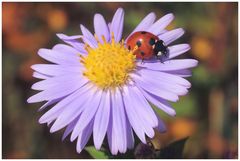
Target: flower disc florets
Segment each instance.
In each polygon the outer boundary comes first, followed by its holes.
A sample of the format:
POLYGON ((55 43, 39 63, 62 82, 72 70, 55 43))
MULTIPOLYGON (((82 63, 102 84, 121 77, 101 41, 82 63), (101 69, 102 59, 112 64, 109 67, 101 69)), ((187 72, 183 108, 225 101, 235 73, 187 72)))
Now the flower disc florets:
POLYGON ((107 43, 105 40, 103 44, 99 43, 97 48, 91 48, 87 45, 86 50, 88 51, 88 55, 86 57, 82 58, 82 62, 85 66, 85 70, 83 74, 90 80, 98 86, 102 88, 112 88, 124 85, 129 79, 129 73, 133 71, 136 65, 135 64, 135 60, 136 56, 130 51, 124 47, 124 40, 120 43, 116 43, 113 37, 111 43, 107 43))

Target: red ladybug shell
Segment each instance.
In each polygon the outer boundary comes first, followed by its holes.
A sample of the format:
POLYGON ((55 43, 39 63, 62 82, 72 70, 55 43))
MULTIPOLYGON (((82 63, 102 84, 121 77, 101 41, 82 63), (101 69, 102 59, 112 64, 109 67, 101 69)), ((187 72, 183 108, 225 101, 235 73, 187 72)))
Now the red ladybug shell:
POLYGON ((142 59, 148 59, 152 58, 154 54, 154 49, 153 51, 154 46, 153 46, 155 42, 159 40, 159 38, 155 35, 151 33, 143 31, 139 31, 134 33, 128 38, 127 43, 126 43, 129 50, 133 50, 137 45, 138 49, 134 51, 134 55, 135 54, 137 58, 142 59))

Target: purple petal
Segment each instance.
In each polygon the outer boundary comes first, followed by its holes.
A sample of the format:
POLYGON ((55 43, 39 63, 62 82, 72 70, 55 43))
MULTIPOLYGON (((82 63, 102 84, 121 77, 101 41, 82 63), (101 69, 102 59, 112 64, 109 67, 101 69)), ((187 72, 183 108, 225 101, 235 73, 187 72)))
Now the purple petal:
POLYGON ((126 119, 127 120, 126 125, 127 139, 127 145, 128 149, 133 149, 134 147, 134 138, 132 129, 129 121, 127 117, 126 119))
POLYGON ((83 130, 78 136, 77 144, 76 148, 78 153, 80 153, 83 149, 87 143, 90 137, 93 130, 93 120, 91 120, 87 126, 87 127, 83 129, 83 130))
POLYGON ((146 99, 153 104, 158 108, 162 110, 171 116, 175 116, 176 114, 175 110, 171 107, 171 105, 167 103, 168 102, 163 100, 163 99, 158 98, 158 99, 144 90, 142 89, 140 89, 146 99))
MULTIPOLYGON (((112 95, 112 109, 113 107, 112 114, 112 118, 113 130, 115 134, 119 134, 118 135, 115 139, 116 139, 117 146, 120 153, 125 153, 127 149, 127 140, 126 123, 126 119, 123 102, 121 93, 120 92, 118 88, 117 88, 115 92, 116 93, 112 95)), ((128 130, 130 130, 129 128, 128 130)))
MULTIPOLYGON (((146 143, 145 133, 144 130, 145 130, 143 120, 142 122, 141 115, 140 117, 138 112, 137 114, 137 110, 136 108, 134 103, 133 105, 133 100, 129 98, 132 98, 129 92, 129 91, 128 87, 124 87, 123 90, 123 98, 125 106, 126 113, 130 123, 136 134, 143 143, 146 143)), ((140 109, 139 112, 141 112, 140 109)))
POLYGON ((148 63, 147 62, 143 63, 140 62, 136 65, 143 67, 144 67, 151 70, 164 71, 171 71, 185 69, 196 67, 198 63, 198 61, 194 59, 175 59, 173 60, 168 60, 163 63, 158 62, 148 63))
POLYGON ((129 89, 129 93, 131 97, 129 98, 135 98, 133 99, 132 100, 132 105, 135 110, 136 114, 140 117, 139 118, 142 122, 142 128, 143 128, 145 133, 151 138, 154 136, 154 132, 153 127, 156 127, 158 123, 157 117, 156 116, 150 105, 148 103, 143 95, 139 91, 136 86, 132 87, 130 85, 129 89))
POLYGON ((68 36, 64 34, 60 34, 60 33, 56 35, 62 40, 68 44, 69 44, 79 51, 81 52, 84 51, 84 43, 83 45, 80 41, 76 40, 82 38, 82 35, 68 36))
POLYGON ((110 23, 109 21, 108 26, 109 32, 111 28, 111 21, 110 23))
POLYGON ((75 56, 79 56, 79 54, 86 55, 87 53, 85 49, 84 48, 84 44, 82 44, 82 49, 80 50, 81 49, 76 50, 76 49, 70 46, 63 44, 59 44, 55 45, 52 49, 52 50, 64 53, 70 54, 75 56))
POLYGON ((158 36, 159 38, 159 39, 163 40, 166 45, 168 45, 172 42, 176 40, 181 37, 184 33, 184 30, 181 28, 177 28, 179 29, 175 29, 167 32, 158 36))
MULTIPOLYGON (((164 123, 160 118, 158 115, 158 125, 156 129, 160 132, 164 133, 165 131, 166 133, 166 127, 164 123)), ((156 113, 156 115, 157 115, 157 114, 156 113)))
POLYGON ((66 36, 68 35, 66 35, 61 33, 57 33, 59 34, 56 34, 60 39, 65 40, 74 40, 82 38, 82 35, 66 36))
POLYGON ((121 40, 122 36, 123 29, 124 17, 124 10, 122 8, 118 8, 115 14, 114 15, 111 23, 110 34, 113 32, 114 34, 115 42, 119 42, 121 40))
POLYGON ((47 49, 41 49, 38 51, 38 55, 46 60, 47 60, 53 63, 66 65, 70 64, 70 65, 74 64, 79 65, 80 63, 80 57, 78 56, 74 56, 70 54, 67 53, 57 52, 53 50, 47 49))
POLYGON ((143 69, 139 71, 137 72, 139 72, 146 77, 147 74, 149 78, 150 77, 151 77, 159 79, 159 80, 168 82, 174 84, 178 84, 183 86, 187 88, 190 88, 191 87, 191 83, 187 80, 178 76, 164 72, 156 71, 149 70, 143 69))
POLYGON ((47 122, 47 126, 50 127, 51 125, 54 121, 55 120, 50 120, 52 121, 47 122))
POLYGON ((186 52, 191 48, 189 44, 178 44, 180 45, 176 45, 168 47, 169 51, 169 59, 171 59, 180 55, 186 52))
POLYGON ((52 105, 58 102, 64 98, 59 98, 57 99, 51 100, 47 102, 38 109, 38 113, 39 112, 52 105))
POLYGON ((82 74, 82 69, 83 69, 80 65, 76 66, 64 65, 46 64, 34 64, 36 65, 32 65, 31 68, 36 71, 42 74, 48 75, 51 76, 55 76, 67 74, 82 74))
POLYGON ((98 109, 100 101, 102 97, 102 90, 98 90, 96 91, 92 91, 90 92, 95 92, 93 97, 91 101, 90 100, 86 106, 86 107, 88 106, 92 108, 85 108, 85 109, 82 113, 81 117, 80 117, 76 126, 73 131, 70 140, 71 138, 71 141, 75 140, 75 139, 82 131, 92 119, 93 118, 95 114, 98 109))
POLYGON ((87 106, 86 105, 88 100, 93 98, 93 92, 86 91, 82 91, 78 94, 78 98, 82 98, 74 100, 68 104, 68 107, 64 109, 60 115, 58 117, 50 130, 51 134, 52 133, 59 130, 67 125, 80 115, 81 112, 87 108, 89 107, 87 106))
POLYGON ((57 76, 55 77, 49 78, 45 80, 40 81, 32 85, 32 89, 37 90, 48 90, 46 89, 56 86, 58 86, 60 89, 63 85, 68 84, 75 84, 79 82, 82 82, 84 85, 87 81, 88 83, 88 79, 85 79, 87 78, 80 76, 82 75, 59 75, 61 76, 57 76))
POLYGON ((54 120, 50 120, 52 121, 47 122, 48 129, 54 122, 54 120))
POLYGON ((73 101, 79 99, 79 93, 81 93, 85 91, 89 91, 92 87, 92 85, 90 84, 86 84, 86 85, 82 87, 75 92, 66 97, 62 100, 59 102, 53 107, 48 111, 39 119, 39 123, 42 124, 55 119, 59 116, 56 114, 60 112, 58 111, 63 111, 66 107, 67 109, 68 104, 69 104, 73 101))
POLYGON ((71 133, 77 122, 79 117, 78 117, 74 119, 67 127, 62 137, 62 141, 71 133))
POLYGON ((153 33, 154 35, 158 35, 162 33, 165 28, 169 25, 174 18, 174 16, 171 12, 170 14, 168 14, 164 16, 157 21, 147 29, 147 31, 153 33))
POLYGON ((83 86, 86 82, 87 81, 84 81, 80 82, 72 84, 66 84, 63 86, 62 87, 56 86, 51 87, 30 97, 27 101, 29 103, 34 103, 38 102, 51 100, 66 96, 67 95, 72 93, 83 86))
MULTIPOLYGON (((167 81, 167 79, 163 79, 166 77, 159 75, 161 76, 157 75, 154 78, 156 72, 147 72, 139 71, 139 77, 136 77, 136 79, 142 79, 144 80, 156 88, 158 88, 162 90, 167 91, 174 93, 178 95, 184 95, 188 92, 187 87, 180 84, 177 81, 178 80, 184 80, 184 82, 189 82, 180 77, 174 76, 174 74, 172 78, 176 77, 176 78, 175 82, 172 81, 167 81), (155 74, 150 74, 153 73, 155 74), (174 83, 176 82, 177 82, 178 83, 174 83), (146 73, 148 74, 145 74, 146 73), (149 77, 150 76, 152 77, 149 77)), ((167 76, 171 74, 166 74, 167 76)), ((189 84, 188 88, 190 86, 189 84)), ((182 83, 181 81, 180 83, 182 83)))
MULTIPOLYGON (((113 130, 113 126, 112 122, 113 118, 113 115, 110 115, 110 120, 107 132, 107 137, 110 150, 113 155, 117 155, 118 151, 118 148, 116 138, 118 134, 115 133, 115 130, 113 130)), ((113 109, 114 108, 111 108, 111 112, 113 109)))
POLYGON ((171 92, 157 88, 154 86, 154 88, 150 82, 140 78, 138 77, 140 76, 132 75, 134 77, 134 81, 135 81, 137 86, 139 87, 137 88, 141 88, 155 95, 157 95, 162 98, 167 100, 175 102, 179 99, 177 95, 171 92))
MULTIPOLYGON (((48 120, 45 122, 43 122, 48 124, 48 128, 50 126, 49 123, 53 123, 55 119, 56 119, 62 112, 64 110, 64 108, 59 109, 59 110, 52 114, 51 116, 48 118, 48 120)), ((44 124, 40 122, 40 119, 39 122, 41 124, 44 124)), ((40 118, 41 119, 41 118, 40 118)))
POLYGON ((154 22, 156 18, 156 17, 155 13, 152 12, 148 14, 138 25, 132 32, 133 33, 129 34, 128 38, 126 40, 135 32, 140 31, 144 31, 148 29, 154 22))
POLYGON ((143 122, 148 123, 149 123, 150 126, 155 127, 157 126, 157 118, 152 108, 146 100, 145 98, 136 86, 129 88, 129 92, 132 97, 130 98, 134 98, 133 101, 134 102, 135 100, 135 104, 137 108, 138 106, 138 110, 136 111, 140 111, 144 113, 144 115, 142 115, 142 120, 146 120, 143 122))
POLYGON ((94 144, 97 150, 99 150, 100 149, 105 135, 107 130, 110 114, 110 92, 108 91, 104 92, 103 93, 102 98, 98 109, 95 116, 93 130, 93 134, 94 144))
POLYGON ((164 28, 160 34, 164 34, 165 33, 169 31, 165 29, 164 28))
POLYGON ((51 77, 49 76, 41 73, 35 72, 33 72, 33 77, 40 79, 46 79, 51 77))
POLYGON ((181 77, 188 77, 192 76, 192 74, 191 70, 185 69, 182 70, 168 71, 165 72, 171 74, 181 77))
POLYGON ((82 25, 80 25, 81 30, 83 35, 83 41, 89 45, 91 46, 89 47, 96 48, 98 46, 97 42, 95 38, 92 34, 87 28, 82 25))
POLYGON ((102 42, 103 44, 102 36, 104 36, 108 43, 110 36, 108 26, 106 23, 106 22, 104 18, 101 14, 95 14, 94 19, 94 28, 95 32, 98 37, 101 43, 102 42))

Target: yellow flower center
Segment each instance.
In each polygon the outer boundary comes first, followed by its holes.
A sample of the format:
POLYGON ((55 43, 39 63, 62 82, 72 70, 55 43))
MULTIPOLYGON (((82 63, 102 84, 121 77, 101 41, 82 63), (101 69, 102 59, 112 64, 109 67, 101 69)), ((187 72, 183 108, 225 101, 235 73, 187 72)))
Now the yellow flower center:
MULTIPOLYGON (((84 77, 85 76, 99 87, 104 89, 108 88, 112 88, 124 85, 129 79, 129 73, 132 72, 135 68, 135 61, 136 57, 133 53, 133 51, 130 51, 124 47, 124 41, 123 39, 121 43, 117 43, 114 41, 114 37, 112 33, 112 39, 111 43, 106 42, 105 38, 103 36, 102 38, 104 42, 102 45, 98 40, 98 47, 96 48, 92 48, 88 45, 85 47, 88 52, 88 54, 86 57, 82 57, 81 61, 85 67, 85 71, 83 73, 84 77)), ((97 40, 99 39, 95 36, 97 40)))

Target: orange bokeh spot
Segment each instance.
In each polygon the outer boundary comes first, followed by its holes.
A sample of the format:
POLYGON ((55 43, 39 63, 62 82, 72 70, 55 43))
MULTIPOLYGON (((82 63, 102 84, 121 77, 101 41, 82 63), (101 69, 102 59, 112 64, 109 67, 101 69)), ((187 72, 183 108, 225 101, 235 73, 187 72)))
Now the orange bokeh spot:
POLYGON ((54 31, 60 31, 64 29, 67 25, 68 20, 67 17, 66 13, 64 11, 55 9, 56 10, 53 10, 49 12, 47 18, 48 16, 47 22, 50 28, 54 31))
POLYGON ((192 52, 194 55, 195 56, 201 60, 205 61, 209 59, 212 56, 213 52, 212 44, 211 43, 208 39, 199 37, 195 37, 192 42, 192 52))
POLYGON ((176 119, 171 125, 169 129, 169 130, 171 134, 175 139, 179 139, 190 136, 193 134, 196 128, 196 123, 189 119, 188 119, 178 118, 180 119, 176 119))

